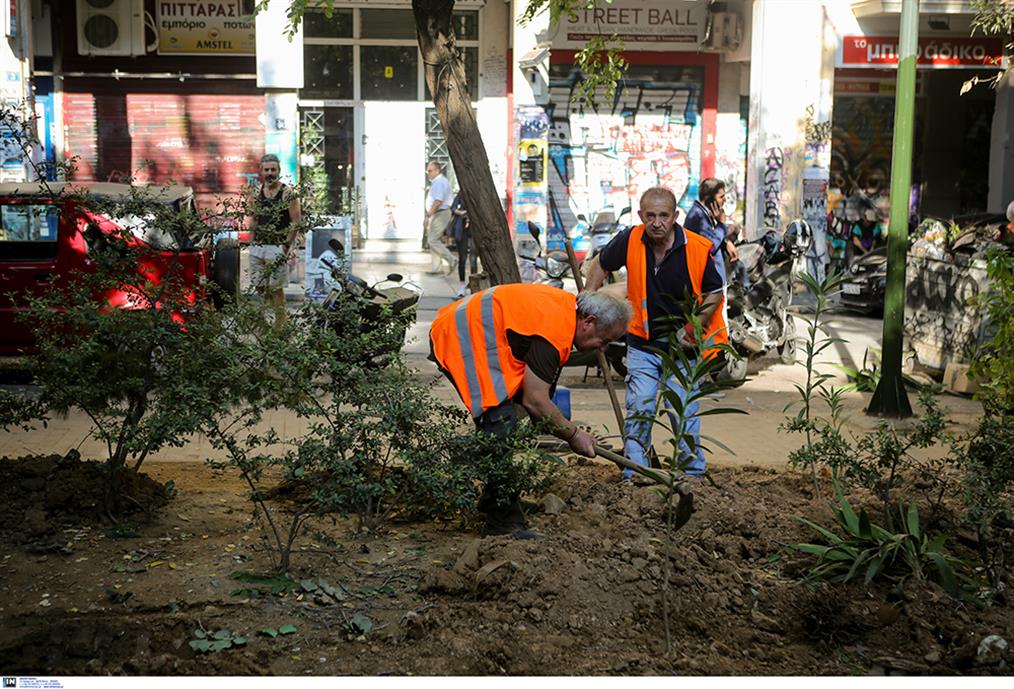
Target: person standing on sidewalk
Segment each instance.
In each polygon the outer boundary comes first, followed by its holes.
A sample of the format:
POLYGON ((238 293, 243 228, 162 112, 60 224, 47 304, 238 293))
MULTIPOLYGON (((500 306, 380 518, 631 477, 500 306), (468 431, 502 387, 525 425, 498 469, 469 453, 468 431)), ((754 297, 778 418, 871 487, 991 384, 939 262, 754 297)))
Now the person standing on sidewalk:
POLYGON ((468 215, 460 190, 454 198, 451 210, 453 222, 450 234, 457 248, 459 290, 456 294, 456 298, 461 298, 465 296, 467 286, 466 279, 466 265, 469 261, 469 257, 471 254, 471 273, 477 273, 477 261, 475 251, 471 245, 473 241, 471 234, 468 215))
POLYGON ((260 165, 261 182, 249 191, 246 210, 250 218, 248 227, 251 233, 250 268, 252 289, 261 294, 266 302, 274 306, 283 319, 285 308, 284 286, 288 276, 288 262, 295 249, 302 217, 300 202, 292 188, 280 181, 280 165, 278 157, 273 154, 266 154, 261 158, 260 165))
POLYGON ((726 193, 725 182, 716 178, 706 178, 700 184, 698 192, 698 200, 695 201, 683 223, 684 228, 710 239, 713 245, 712 256, 720 276, 727 282, 727 276, 723 252, 728 253, 731 264, 738 261, 738 252, 733 242, 729 239, 724 208, 726 193))
MULTIPOLYGON (((640 199, 639 215, 642 223, 617 235, 590 265, 586 289, 594 291, 602 286, 607 271, 615 271, 625 266, 627 270, 627 296, 634 313, 627 332, 627 376, 625 436, 625 454, 629 459, 647 467, 652 425, 663 383, 686 403, 689 394, 674 375, 663 381, 663 362, 656 350, 668 352, 672 340, 692 357, 692 324, 688 323, 686 297, 696 298, 705 335, 712 344, 729 342, 723 312, 723 281, 712 257, 713 243, 707 238, 686 230, 676 222, 677 200, 670 189, 656 186, 646 191, 640 199)), ((705 459, 700 443, 699 402, 693 402, 685 408, 685 433, 694 440, 694 449, 681 439, 682 460, 688 475, 701 475, 705 470, 705 459)), ((679 421, 671 404, 666 404, 674 429, 679 421)), ((631 479, 634 473, 628 469, 623 472, 624 479, 631 479)))
POLYGON ((425 223, 426 235, 431 255, 431 269, 427 274, 434 275, 444 273, 448 275, 453 274, 457 261, 444 242, 443 236, 450 222, 453 196, 450 183, 443 174, 441 164, 435 160, 429 160, 427 167, 427 173, 430 183, 426 198, 426 218, 425 223), (442 261, 447 261, 447 271, 441 271, 442 261))

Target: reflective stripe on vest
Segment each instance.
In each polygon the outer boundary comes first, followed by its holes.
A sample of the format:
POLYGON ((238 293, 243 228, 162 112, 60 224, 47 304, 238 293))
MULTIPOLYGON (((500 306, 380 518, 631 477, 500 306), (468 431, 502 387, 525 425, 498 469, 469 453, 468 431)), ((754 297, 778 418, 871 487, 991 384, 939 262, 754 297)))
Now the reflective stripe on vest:
POLYGON ((514 357, 507 336, 508 330, 525 337, 538 335, 554 347, 562 364, 570 356, 576 324, 576 296, 559 289, 541 285, 504 284, 475 294, 440 309, 430 329, 434 358, 451 379, 461 399, 474 417, 516 395, 523 385, 526 367, 525 362, 514 357))
MULTIPOLYGON (((650 322, 647 303, 647 252, 649 248, 643 244, 644 224, 633 227, 628 238, 627 259, 626 264, 628 276, 628 298, 634 311, 634 315, 628 328, 629 333, 649 340, 650 322)), ((680 228, 683 232, 687 269, 692 288, 699 301, 703 299, 702 291, 703 277, 712 246, 711 241, 684 228, 680 228)), ((724 296, 705 330, 705 337, 710 339, 712 344, 728 343, 728 334, 724 318, 724 296)), ((712 348, 705 351, 705 356, 711 359, 718 351, 712 348)))
MULTIPOLYGON (((471 295, 459 303, 455 310, 455 329, 464 362, 472 415, 476 417, 482 413, 482 394, 474 358, 472 338, 467 315, 467 305, 475 295, 471 295)), ((492 287, 482 292, 480 308, 486 354, 486 362, 497 397, 502 400, 507 398, 508 393, 498 357, 493 306, 493 294, 497 287, 492 287)))

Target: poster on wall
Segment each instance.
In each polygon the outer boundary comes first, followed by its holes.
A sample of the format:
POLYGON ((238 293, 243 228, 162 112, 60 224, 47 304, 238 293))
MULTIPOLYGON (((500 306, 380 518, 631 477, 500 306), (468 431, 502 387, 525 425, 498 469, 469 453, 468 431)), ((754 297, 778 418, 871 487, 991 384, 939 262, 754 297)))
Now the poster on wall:
POLYGON ((522 185, 526 187, 541 187, 545 184, 546 150, 546 142, 542 140, 533 140, 525 139, 519 143, 517 152, 519 163, 519 178, 522 185))
POLYGON ((256 48, 254 22, 248 11, 244 13, 244 0, 189 0, 185 2, 169 2, 158 0, 156 4, 158 37, 158 53, 166 55, 222 54, 237 55, 256 55, 256 48))
POLYGON ((539 244, 530 233, 530 223, 537 229, 544 243, 548 238, 546 233, 548 208, 547 201, 546 157, 548 145, 547 138, 549 119, 544 109, 538 106, 520 106, 515 113, 515 139, 518 143, 515 151, 514 200, 513 214, 516 251, 520 258, 519 267, 523 282, 533 282, 538 278, 533 261, 540 251, 539 244))
POLYGON ((583 216, 589 225, 617 222, 628 224, 636 223, 636 209, 641 194, 650 187, 665 186, 673 191, 683 212, 689 209, 697 195, 701 167, 702 121, 699 110, 703 91, 703 70, 696 67, 655 66, 631 70, 621 84, 611 108, 587 109, 571 98, 582 78, 578 72, 550 82, 548 111, 550 115, 547 201, 553 210, 549 231, 551 239, 573 231, 581 222, 578 216, 583 216), (632 207, 633 213, 621 218, 626 207, 632 207))

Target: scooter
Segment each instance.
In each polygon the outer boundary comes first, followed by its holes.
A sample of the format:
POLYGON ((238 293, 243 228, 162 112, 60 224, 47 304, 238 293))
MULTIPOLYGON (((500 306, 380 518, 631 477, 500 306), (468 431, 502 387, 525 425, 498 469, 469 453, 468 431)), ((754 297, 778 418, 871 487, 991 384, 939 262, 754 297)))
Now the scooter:
POLYGON ((795 220, 789 224, 781 235, 773 230, 756 240, 736 244, 740 259, 749 275, 750 288, 746 290, 735 272, 730 274, 728 286, 727 321, 731 345, 740 354, 739 358, 729 358, 724 369, 718 375, 719 380, 735 383, 745 380, 749 361, 776 349, 783 364, 793 364, 796 360, 796 328, 793 318, 787 311, 792 295, 794 263, 804 254, 812 240, 812 232, 805 221, 795 220))
POLYGON ((327 243, 337 260, 332 260, 324 256, 319 259, 330 271, 333 282, 330 291, 321 304, 325 312, 334 313, 351 300, 361 317, 360 332, 374 332, 383 328, 391 328, 390 338, 383 338, 386 345, 384 351, 372 352, 363 364, 381 367, 404 346, 406 330, 416 320, 416 307, 422 295, 422 289, 399 274, 391 273, 385 279, 371 285, 345 268, 344 247, 338 240, 333 238, 327 243), (377 286, 388 282, 397 284, 382 289, 377 286))
MULTIPOLYGON (((628 228, 630 224, 623 219, 631 214, 632 209, 628 206, 623 208, 617 216, 613 217, 610 211, 600 211, 597 215, 594 223, 589 230, 591 241, 591 247, 584 259, 585 266, 601 252, 617 234, 628 228)), ((607 275, 607 283, 625 281, 625 268, 614 274, 607 275)), ((588 268, 584 267, 582 271, 586 272, 588 268)))

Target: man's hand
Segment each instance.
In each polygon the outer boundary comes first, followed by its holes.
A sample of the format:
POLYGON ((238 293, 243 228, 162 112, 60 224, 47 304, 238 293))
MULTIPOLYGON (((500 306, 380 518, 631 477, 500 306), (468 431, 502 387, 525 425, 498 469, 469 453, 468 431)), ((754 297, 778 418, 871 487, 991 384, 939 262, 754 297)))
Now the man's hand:
POLYGON ((685 327, 681 328, 676 332, 677 344, 683 349, 693 349, 696 344, 694 336, 694 327, 692 323, 688 323, 685 327))
POLYGON ((568 442, 571 449, 576 453, 583 456, 591 458, 596 456, 595 447, 595 440, 593 436, 580 428, 576 428, 576 431, 573 436, 568 442))
POLYGON ((711 212, 717 223, 724 224, 726 219, 724 210, 720 204, 717 201, 713 200, 709 204, 709 211, 711 212))
POLYGON ((739 260, 738 251, 735 245, 732 241, 727 240, 725 245, 727 250, 730 262, 735 262, 739 260))

